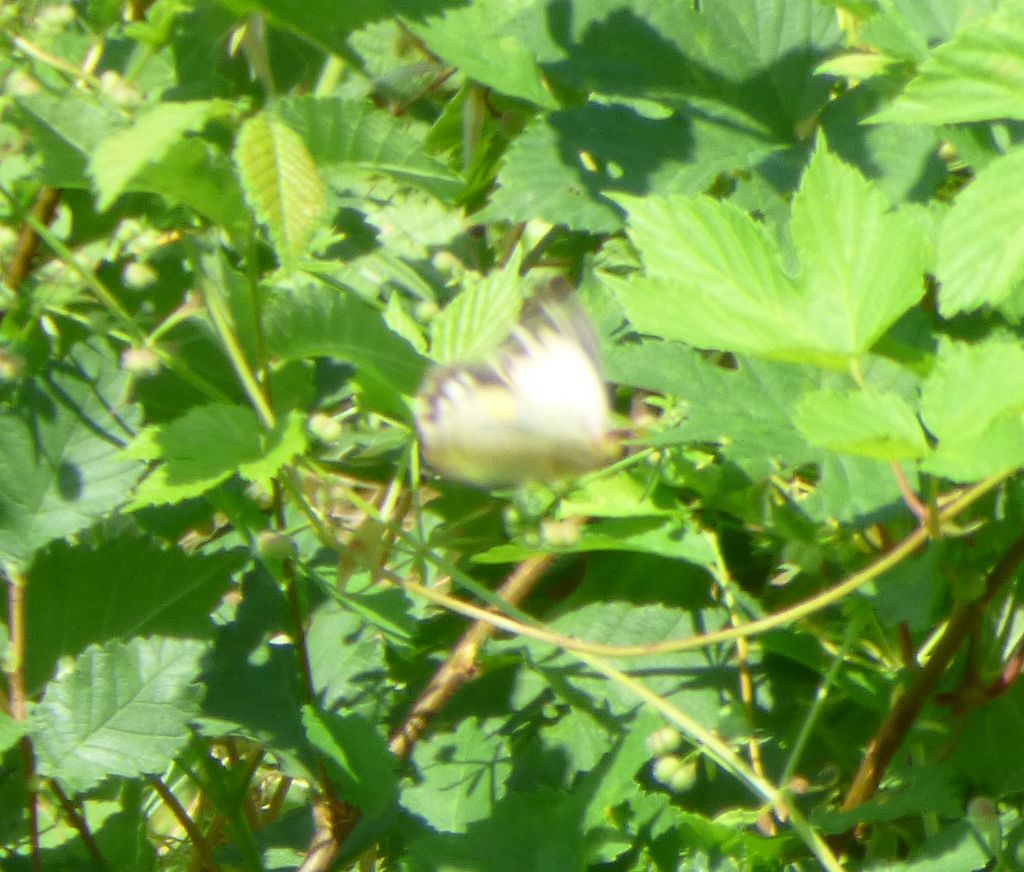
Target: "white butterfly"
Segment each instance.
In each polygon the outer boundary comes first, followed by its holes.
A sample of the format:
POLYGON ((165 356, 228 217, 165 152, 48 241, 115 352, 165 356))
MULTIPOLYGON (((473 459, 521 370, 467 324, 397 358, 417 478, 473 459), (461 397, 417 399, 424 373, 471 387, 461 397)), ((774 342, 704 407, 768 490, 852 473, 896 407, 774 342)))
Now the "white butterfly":
POLYGON ((427 375, 417 397, 416 421, 426 459, 437 471, 447 477, 486 486, 515 484, 530 480, 550 481, 596 468, 611 459, 608 392, 599 367, 594 329, 578 305, 568 296, 545 297, 487 361, 435 368, 427 375))

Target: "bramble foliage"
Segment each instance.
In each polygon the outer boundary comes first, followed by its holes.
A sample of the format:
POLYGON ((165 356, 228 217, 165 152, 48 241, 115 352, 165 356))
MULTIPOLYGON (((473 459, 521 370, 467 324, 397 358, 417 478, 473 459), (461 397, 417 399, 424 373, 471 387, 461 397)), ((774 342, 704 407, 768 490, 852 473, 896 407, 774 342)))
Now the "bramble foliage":
POLYGON ((52 4, 23 0, 0 7, 0 565, 7 588, 5 714, 0 714, 0 865, 4 870, 377 869, 427 870, 930 869, 1024 869, 1020 563, 1024 556, 1024 330, 1024 0, 700 0, 395 0, 133 0, 52 4), (443 481, 420 464, 412 402, 427 367, 486 355, 508 333, 527 299, 558 275, 571 279, 597 330, 624 454, 576 481, 487 490, 443 481))

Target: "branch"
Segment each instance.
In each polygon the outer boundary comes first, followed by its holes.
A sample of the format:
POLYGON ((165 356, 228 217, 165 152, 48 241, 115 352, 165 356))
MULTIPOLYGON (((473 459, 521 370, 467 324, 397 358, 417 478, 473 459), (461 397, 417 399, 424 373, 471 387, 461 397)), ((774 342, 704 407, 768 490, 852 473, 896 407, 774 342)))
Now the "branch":
POLYGON ((915 675, 913 680, 886 717, 869 746, 861 765, 842 804, 842 810, 849 810, 866 801, 876 790, 893 757, 945 671, 963 643, 976 628, 987 605, 998 591, 1014 574, 1024 559, 1024 536, 1020 536, 1009 548, 987 577, 985 590, 980 598, 970 603, 958 603, 954 608, 942 636, 929 660, 915 675))

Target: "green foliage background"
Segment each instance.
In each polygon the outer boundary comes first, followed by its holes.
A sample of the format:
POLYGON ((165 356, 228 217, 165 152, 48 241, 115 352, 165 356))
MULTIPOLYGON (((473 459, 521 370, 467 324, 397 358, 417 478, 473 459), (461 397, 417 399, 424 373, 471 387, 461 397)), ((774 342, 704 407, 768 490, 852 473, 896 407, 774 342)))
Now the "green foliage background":
POLYGON ((1024 433, 1024 4, 1018 0, 395 0, 166 0, 49 5, 25 0, 0 7, 0 559, 6 584, 6 707, 0 718, 0 864, 6 869, 279 869, 538 870, 1024 869, 1024 694, 1019 685, 1024 433), (410 404, 427 366, 483 353, 503 338, 528 295, 555 276, 570 276, 597 328, 626 448, 623 460, 568 485, 491 492, 442 481, 420 467, 410 404), (480 610, 505 617, 501 632, 439 672, 480 610), (437 683, 457 691, 426 712, 422 734, 399 740, 416 698, 437 683), (533 573, 536 586, 516 605, 495 594, 502 582, 533 573))

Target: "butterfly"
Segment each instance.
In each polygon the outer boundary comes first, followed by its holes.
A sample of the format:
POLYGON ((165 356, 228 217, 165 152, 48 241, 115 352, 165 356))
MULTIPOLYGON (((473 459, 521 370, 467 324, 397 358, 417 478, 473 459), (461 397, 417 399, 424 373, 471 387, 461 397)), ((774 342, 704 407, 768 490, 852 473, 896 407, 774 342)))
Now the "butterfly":
POLYGON ((600 370, 594 328, 576 301, 563 293, 548 293, 540 298, 491 357, 481 362, 436 367, 426 375, 416 399, 416 422, 426 461, 445 477, 483 486, 511 485, 531 481, 548 482, 599 467, 611 458, 608 391, 600 370))

